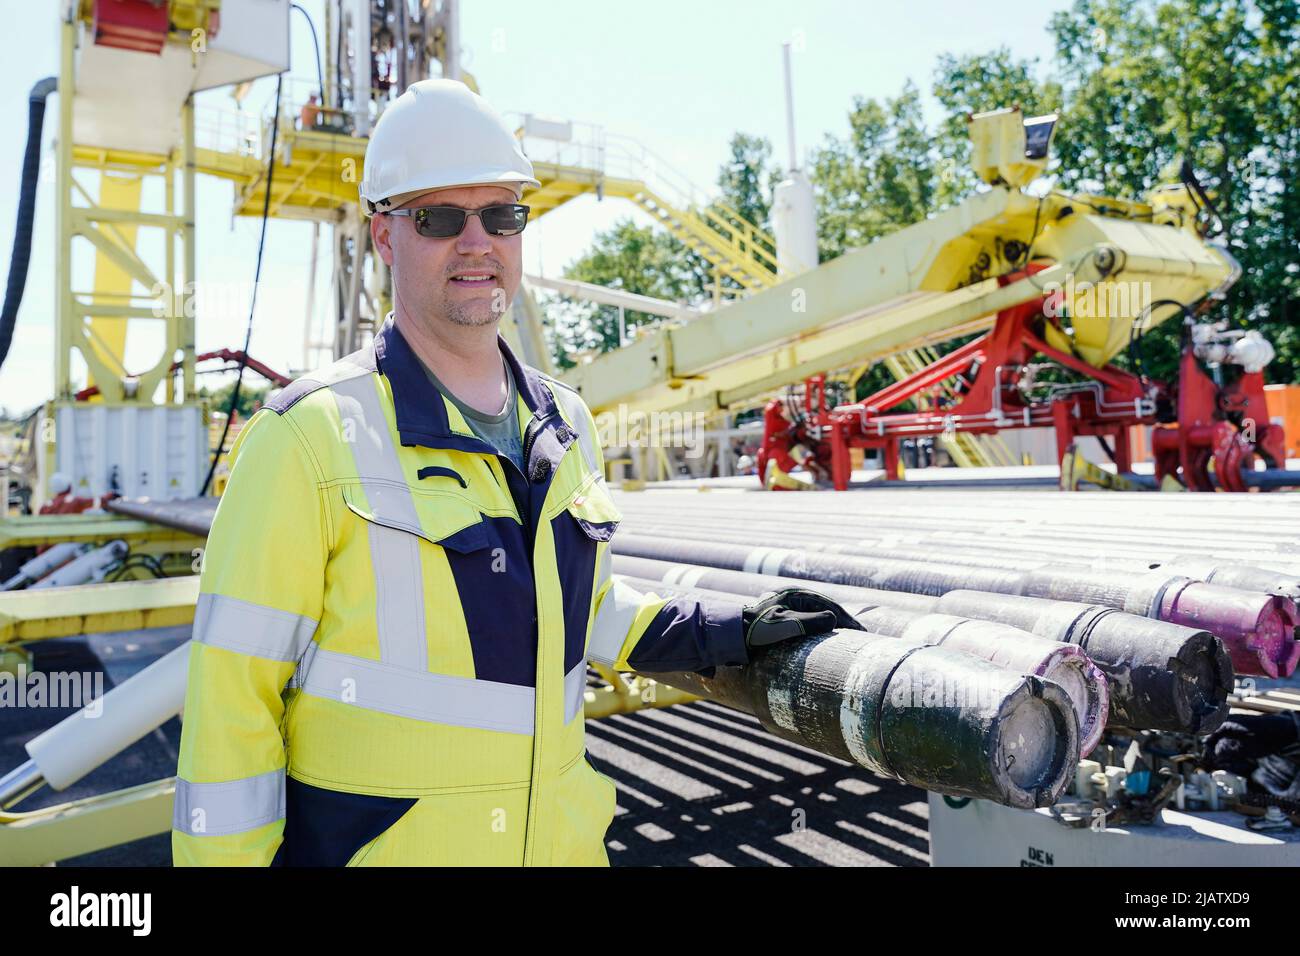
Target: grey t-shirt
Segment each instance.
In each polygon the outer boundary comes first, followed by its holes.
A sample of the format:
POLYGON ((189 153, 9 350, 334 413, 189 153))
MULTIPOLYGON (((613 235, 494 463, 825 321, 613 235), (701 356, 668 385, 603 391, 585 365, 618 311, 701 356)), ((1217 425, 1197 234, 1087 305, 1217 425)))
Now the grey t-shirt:
POLYGON ((524 471, 523 446, 519 426, 517 385, 509 366, 502 357, 508 385, 508 396, 503 411, 494 415, 487 415, 461 401, 445 387, 429 368, 421 362, 426 374, 435 387, 457 407, 476 436, 497 449, 499 453, 511 459, 522 473, 524 471))

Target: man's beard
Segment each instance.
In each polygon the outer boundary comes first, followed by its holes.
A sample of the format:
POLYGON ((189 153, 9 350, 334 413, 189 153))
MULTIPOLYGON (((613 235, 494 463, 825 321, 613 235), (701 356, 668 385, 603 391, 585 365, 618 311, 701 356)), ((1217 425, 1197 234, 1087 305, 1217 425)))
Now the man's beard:
POLYGON ((474 327, 487 325, 496 321, 500 317, 489 302, 457 302, 449 305, 446 315, 449 321, 456 325, 474 327))

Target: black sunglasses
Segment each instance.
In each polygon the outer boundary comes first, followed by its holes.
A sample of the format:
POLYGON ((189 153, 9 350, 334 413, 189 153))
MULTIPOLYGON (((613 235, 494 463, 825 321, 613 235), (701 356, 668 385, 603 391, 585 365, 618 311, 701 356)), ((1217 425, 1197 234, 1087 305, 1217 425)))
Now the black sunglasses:
POLYGON ((449 238, 457 236, 462 232, 469 216, 478 216, 486 233, 495 236, 513 236, 522 232, 527 223, 530 206, 516 203, 485 206, 474 211, 453 206, 428 206, 385 211, 385 215, 404 216, 412 218, 416 232, 420 235, 429 238, 449 238))

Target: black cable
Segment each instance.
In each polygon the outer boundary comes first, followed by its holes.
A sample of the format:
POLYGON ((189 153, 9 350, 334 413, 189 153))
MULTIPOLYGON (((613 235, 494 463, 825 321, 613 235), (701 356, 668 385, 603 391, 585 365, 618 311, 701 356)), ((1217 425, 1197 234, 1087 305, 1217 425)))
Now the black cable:
POLYGON ((1026 269, 1031 257, 1033 246, 1038 236, 1040 219, 1045 197, 1040 197, 1037 203, 1035 217, 1030 239, 1026 247, 1022 260, 1017 269, 1026 269))
POLYGON ((126 575, 127 571, 137 567, 143 567, 157 578, 165 578, 166 574, 158 560, 152 556, 141 554, 130 554, 125 558, 121 560, 107 579, 111 582, 119 581, 126 575))
POLYGON ((343 0, 337 0, 337 30, 335 67, 336 77, 334 108, 341 110, 343 106, 342 91, 342 74, 344 23, 344 13, 343 0))
POLYGON ((1193 307, 1198 303, 1189 305, 1178 300, 1168 299, 1161 299, 1149 304, 1136 316, 1131 324, 1128 347, 1127 351, 1134 373, 1138 375, 1140 381, 1145 385, 1147 380, 1142 362, 1140 349, 1137 347, 1144 332, 1138 330, 1144 318, 1157 308, 1167 305, 1177 306, 1182 312, 1186 319, 1194 319, 1193 307))
MULTIPOLYGON (((46 100, 49 94, 57 90, 57 77, 48 77, 37 82, 32 88, 29 95, 28 135, 20 178, 16 224, 5 297, 0 317, 0 366, 5 361, 11 345, 18 312, 23 297, 30 259, 35 206, 39 175, 40 152, 46 100)), ((62 95, 72 95, 65 91, 62 95)))
POLYGON ((267 166, 266 189, 261 217, 260 234, 256 260, 255 274, 245 338, 235 384, 232 393, 225 423, 205 479, 198 493, 199 497, 205 496, 210 486, 227 439, 232 419, 239 400, 243 373, 246 367, 252 332, 266 236, 273 182, 280 113, 283 73, 277 75, 274 114, 270 147, 267 166))
POLYGON ((1002 277, 1008 276, 1014 272, 1022 270, 1026 273, 1024 277, 1034 288, 1041 292, 1046 292, 1046 288, 1038 283, 1034 278, 1032 273, 1028 271, 1027 267, 1031 259, 1033 246, 1038 237, 1041 213, 1046 196, 1039 198, 1037 203, 1034 223, 1029 242, 1026 246, 1025 252, 1019 264, 1014 264, 1002 277))
POLYGON ((148 568, 158 577, 164 577, 165 573, 160 560, 156 557, 144 554, 138 554, 131 556, 130 554, 127 559, 133 566, 137 564, 148 568))
POLYGON ((325 88, 321 52, 316 29, 309 13, 299 3, 291 3, 292 8, 298 10, 306 19, 308 23, 315 50, 315 62, 318 79, 318 90, 323 106, 325 88))
POLYGON ((1205 233, 1207 238, 1226 232, 1226 228, 1223 220, 1213 203, 1198 181, 1191 163, 1184 157, 1181 164, 1179 174, 1181 180, 1188 188, 1194 202, 1201 208, 1208 210, 1216 222, 1217 228, 1212 232, 1205 233))

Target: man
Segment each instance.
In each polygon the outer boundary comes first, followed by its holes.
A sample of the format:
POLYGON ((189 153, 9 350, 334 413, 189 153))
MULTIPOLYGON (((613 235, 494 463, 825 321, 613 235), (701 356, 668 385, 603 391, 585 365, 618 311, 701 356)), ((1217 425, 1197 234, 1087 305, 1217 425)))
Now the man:
POLYGON ((311 93, 307 101, 300 110, 300 129, 304 131, 314 131, 320 114, 319 97, 317 93, 311 93))
POLYGON ((361 195, 371 213, 374 247, 392 271, 394 309, 370 346, 290 385, 249 421, 231 452, 232 470, 209 535, 196 614, 175 801, 173 848, 177 864, 314 865, 459 864, 607 864, 603 838, 616 806, 614 786, 585 760, 583 702, 587 658, 624 670, 674 671, 744 664, 755 646, 854 624, 838 606, 806 591, 781 591, 747 609, 639 594, 611 575, 610 540, 621 517, 605 485, 594 419, 578 394, 519 362, 496 331, 521 278, 522 187, 538 182, 516 139, 481 99, 453 80, 417 82, 384 112, 368 145, 361 195))

